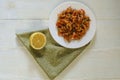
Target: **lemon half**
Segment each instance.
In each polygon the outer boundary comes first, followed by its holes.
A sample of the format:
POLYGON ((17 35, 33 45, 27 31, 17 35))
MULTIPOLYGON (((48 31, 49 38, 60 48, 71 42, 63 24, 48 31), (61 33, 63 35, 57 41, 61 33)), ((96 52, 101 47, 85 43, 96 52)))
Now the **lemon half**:
POLYGON ((46 43, 46 37, 43 33, 39 32, 34 32, 36 33, 31 34, 30 39, 30 44, 33 49, 38 50, 42 49, 45 45, 46 43))

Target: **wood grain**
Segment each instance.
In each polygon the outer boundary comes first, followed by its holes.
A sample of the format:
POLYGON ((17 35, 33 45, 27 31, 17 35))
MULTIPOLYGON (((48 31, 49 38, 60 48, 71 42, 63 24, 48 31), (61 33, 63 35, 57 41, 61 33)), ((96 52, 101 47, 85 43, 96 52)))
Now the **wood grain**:
MULTIPOLYGON (((48 19, 51 12, 55 7, 64 1, 64 0, 51 1, 47 0, 16 0, 18 1, 14 0, 0 0, 0 19, 28 19, 48 19)), ((85 4, 93 11, 96 16, 97 19, 120 19, 120 15, 119 17, 120 12, 119 7, 120 7, 119 3, 120 5, 120 0, 102 0, 98 1, 94 0, 87 1, 83 0, 77 0, 75 1, 79 1, 85 4)), ((65 0, 68 1, 70 0, 65 0)))
MULTIPOLYGON (((48 28, 48 24, 49 16, 52 10, 58 5, 63 2, 64 2, 64 0, 50 0, 52 1, 46 0, 0 0, 0 80, 49 80, 45 73, 43 71, 37 64, 29 53, 24 47, 24 46, 20 44, 16 37, 16 33, 20 33, 28 31, 38 30, 42 28, 48 28)), ((76 0, 74 1, 79 1, 83 3, 89 7, 94 13, 96 17, 97 23, 97 28, 96 35, 93 42, 89 48, 82 54, 73 61, 73 63, 65 69, 65 71, 60 74, 55 80, 120 80, 120 68, 119 70, 120 64, 120 15, 120 4, 120 0, 76 0)), ((65 1, 69 1, 70 0, 65 0, 65 1)))

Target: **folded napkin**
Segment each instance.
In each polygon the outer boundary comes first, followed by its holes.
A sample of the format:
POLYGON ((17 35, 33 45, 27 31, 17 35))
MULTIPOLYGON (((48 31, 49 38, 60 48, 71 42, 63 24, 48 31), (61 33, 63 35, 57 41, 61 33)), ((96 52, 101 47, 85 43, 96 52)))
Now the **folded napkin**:
POLYGON ((88 44, 80 48, 74 49, 69 49, 61 46, 57 43, 54 40, 51 36, 48 29, 44 29, 46 30, 40 30, 36 32, 41 32, 45 34, 47 39, 47 42, 44 48, 38 51, 34 50, 30 47, 29 39, 30 35, 34 32, 30 32, 19 34, 17 34, 18 39, 20 39, 20 40, 29 51, 32 56, 33 56, 36 61, 48 76, 51 80, 52 80, 62 72, 76 57, 88 46, 88 44))

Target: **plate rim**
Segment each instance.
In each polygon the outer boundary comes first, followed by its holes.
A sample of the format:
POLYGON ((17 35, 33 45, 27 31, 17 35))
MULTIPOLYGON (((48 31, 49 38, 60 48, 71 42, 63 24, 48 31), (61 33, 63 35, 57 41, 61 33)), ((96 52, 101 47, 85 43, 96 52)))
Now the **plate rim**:
MULTIPOLYGON (((71 49, 78 48, 79 48, 86 45, 87 44, 92 40, 95 35, 96 31, 96 20, 95 16, 93 12, 88 6, 81 2, 75 1, 65 1, 67 2, 63 2, 55 7, 50 14, 49 19, 49 26, 48 27, 51 35, 56 42, 62 46, 68 48, 73 48, 71 49), (55 10, 56 10, 63 5, 66 5, 66 3, 68 7, 68 5, 69 3, 71 6, 77 4, 84 6, 85 9, 86 7, 86 10, 90 10, 89 11, 91 15, 91 16, 89 16, 90 18, 92 15, 92 20, 94 21, 94 24, 92 24, 94 29, 93 30, 94 32, 92 34, 90 39, 89 39, 85 42, 83 42, 85 43, 78 46, 72 46, 72 47, 67 45, 69 44, 69 43, 65 45, 66 44, 62 45, 64 44, 62 43, 56 39, 55 35, 54 37, 52 30, 53 31, 51 28, 51 24, 52 26, 51 22, 53 13, 54 15, 55 10)), ((62 41, 68 43, 64 40, 62 40, 62 41)), ((81 42, 81 40, 77 41, 80 42, 81 42)), ((90 31, 89 29, 87 32, 90 31)), ((83 38, 85 36, 84 34, 83 38)), ((57 32, 56 34, 58 35, 57 32)), ((61 37, 60 35, 59 37, 61 37)), ((53 22, 53 21, 52 20, 52 22, 53 22)), ((87 34, 87 33, 86 32, 86 34, 87 34)), ((63 37, 62 36, 62 38, 63 38, 63 37)), ((66 8, 67 8, 67 7, 66 7, 66 8)))

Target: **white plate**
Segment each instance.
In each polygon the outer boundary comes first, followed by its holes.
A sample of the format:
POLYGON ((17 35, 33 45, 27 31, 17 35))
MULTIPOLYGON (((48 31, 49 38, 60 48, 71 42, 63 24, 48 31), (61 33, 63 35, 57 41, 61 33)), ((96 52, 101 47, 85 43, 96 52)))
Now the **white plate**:
POLYGON ((50 15, 49 20, 49 29, 52 36, 56 42, 60 44, 60 45, 65 47, 68 48, 77 48, 81 47, 85 45, 91 41, 95 33, 96 29, 96 21, 94 15, 90 9, 85 5, 79 2, 71 1, 67 1, 69 2, 65 2, 59 5, 54 9, 50 15), (58 37, 58 33, 56 25, 57 20, 58 16, 58 14, 67 8, 71 6, 72 8, 79 9, 84 9, 86 13, 86 15, 88 15, 89 16, 91 20, 90 23, 90 27, 86 34, 84 35, 82 39, 78 40, 74 40, 70 42, 66 42, 63 37, 59 36, 58 37))

